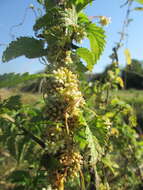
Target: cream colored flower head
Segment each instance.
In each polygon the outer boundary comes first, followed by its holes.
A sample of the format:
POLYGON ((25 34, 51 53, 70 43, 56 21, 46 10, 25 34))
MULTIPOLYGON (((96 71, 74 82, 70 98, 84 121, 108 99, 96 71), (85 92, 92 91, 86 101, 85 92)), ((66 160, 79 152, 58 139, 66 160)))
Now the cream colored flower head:
POLYGON ((98 22, 103 26, 108 26, 111 22, 111 17, 101 16, 99 16, 100 21, 98 22))

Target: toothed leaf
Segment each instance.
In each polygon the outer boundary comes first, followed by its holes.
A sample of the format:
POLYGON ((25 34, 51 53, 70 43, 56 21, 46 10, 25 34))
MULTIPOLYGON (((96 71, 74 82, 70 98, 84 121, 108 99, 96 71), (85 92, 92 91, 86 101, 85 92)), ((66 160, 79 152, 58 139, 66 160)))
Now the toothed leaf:
POLYGON ((44 42, 42 40, 38 40, 32 37, 21 37, 19 38, 18 38, 14 41, 12 41, 3 53, 2 60, 3 62, 7 62, 18 57, 23 56, 27 57, 28 58, 35 58, 40 57, 46 55, 46 50, 44 50, 44 42))

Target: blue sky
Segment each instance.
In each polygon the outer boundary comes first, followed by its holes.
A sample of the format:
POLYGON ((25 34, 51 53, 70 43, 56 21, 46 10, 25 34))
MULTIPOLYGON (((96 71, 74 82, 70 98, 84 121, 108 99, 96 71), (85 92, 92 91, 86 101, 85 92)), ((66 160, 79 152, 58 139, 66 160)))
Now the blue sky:
MULTIPOLYGON (((121 30, 126 11, 126 7, 121 9, 119 6, 125 2, 125 0, 96 0, 93 5, 88 7, 85 11, 89 16, 99 16, 103 15, 106 16, 111 17, 112 21, 110 25, 104 28, 105 29, 107 38, 106 37, 107 43, 105 49, 100 59, 96 65, 95 64, 94 72, 101 72, 110 62, 109 56, 114 45, 119 39, 119 34, 118 34, 121 30)), ((29 7, 30 4, 32 4, 36 7, 39 7, 35 0, 0 0, 0 44, 8 44, 12 40, 12 36, 10 34, 10 29, 13 25, 17 25, 21 22, 23 18, 25 13, 25 9, 29 7)), ((135 19, 131 24, 128 29, 129 37, 127 46, 130 50, 132 57, 143 61, 143 11, 139 12, 132 11, 131 18, 135 19)), ((37 59, 26 59, 24 56, 13 60, 7 63, 2 63, 1 59, 2 53, 6 46, 0 45, 0 74, 12 72, 20 73, 27 72, 34 73, 45 68, 37 59)), ((34 34, 32 30, 33 25, 35 20, 35 17, 32 11, 28 9, 25 21, 21 26, 13 28, 12 32, 16 37, 23 36, 33 36, 34 34)), ((122 67, 125 65, 124 52, 125 46, 119 51, 120 64, 122 67)), ((134 2, 134 6, 141 6, 134 2)), ((84 44, 85 46, 89 46, 85 41, 84 44)))

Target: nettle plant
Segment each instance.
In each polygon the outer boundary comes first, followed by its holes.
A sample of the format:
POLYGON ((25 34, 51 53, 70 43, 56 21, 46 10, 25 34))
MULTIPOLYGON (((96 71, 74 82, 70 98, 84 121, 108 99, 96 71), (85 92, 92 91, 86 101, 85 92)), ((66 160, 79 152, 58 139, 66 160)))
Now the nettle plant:
MULTIPOLYGON (((72 189, 76 190, 95 189, 99 190, 136 188, 141 183, 142 175, 140 168, 140 159, 142 152, 137 148, 141 146, 141 142, 137 140, 138 136, 133 128, 136 124, 134 113, 130 106, 115 98, 111 98, 108 92, 119 84, 122 84, 119 78, 119 70, 116 63, 113 63, 113 71, 108 73, 107 81, 104 85, 97 83, 90 85, 84 80, 84 73, 91 70, 99 58, 104 48, 105 42, 105 37, 104 30, 92 21, 83 11, 86 6, 94 1, 92 0, 37 0, 43 6, 45 14, 37 19, 33 28, 35 32, 35 37, 20 37, 10 43, 3 54, 3 63, 23 55, 29 58, 42 58, 47 64, 45 74, 31 75, 22 75, 21 81, 32 79, 38 77, 45 77, 42 81, 42 90, 44 102, 32 106, 22 105, 18 96, 12 97, 1 102, 0 118, 1 128, 1 147, 5 147, 14 158, 12 161, 13 169, 8 174, 3 176, 3 180, 14 184, 13 189, 33 190, 34 189, 40 190, 49 189, 57 190, 72 189), (77 46, 84 38, 88 38, 90 43, 90 49, 77 46), (81 58, 85 61, 86 65, 82 63, 81 58)), ((101 25, 108 24, 108 18, 99 16, 101 25)))

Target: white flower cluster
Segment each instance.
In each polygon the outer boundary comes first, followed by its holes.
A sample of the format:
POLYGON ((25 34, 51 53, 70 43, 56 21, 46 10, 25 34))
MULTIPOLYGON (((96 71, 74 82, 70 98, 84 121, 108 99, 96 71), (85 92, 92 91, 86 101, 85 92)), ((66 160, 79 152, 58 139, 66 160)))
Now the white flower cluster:
POLYGON ((79 106, 81 101, 81 99, 83 104, 83 100, 81 92, 79 90, 79 86, 77 78, 77 75, 74 74, 69 70, 65 67, 63 67, 59 68, 56 72, 55 69, 53 72, 56 79, 59 83, 63 84, 64 87, 60 87, 59 90, 60 94, 65 97, 66 100, 73 100, 77 107, 77 105, 79 106))
POLYGON ((47 105, 45 109, 46 117, 48 117, 49 120, 54 121, 62 121, 66 118, 70 118, 74 116, 76 117, 79 113, 80 112, 80 108, 85 102, 81 92, 80 93, 79 86, 79 82, 77 78, 77 75, 70 71, 68 68, 64 67, 60 67, 59 69, 55 70, 53 70, 52 74, 53 76, 48 78, 45 84, 44 90, 45 90, 47 105))
POLYGON ((69 151, 65 153, 61 156, 60 161, 60 163, 66 167, 67 167, 68 176, 73 177, 71 178, 76 177, 77 177, 77 176, 82 164, 83 164, 83 158, 80 154, 79 152, 69 151))
POLYGON ((82 96, 82 94, 79 90, 79 83, 77 79, 77 75, 74 74, 69 70, 65 67, 63 67, 59 68, 56 72, 55 69, 53 72, 56 79, 59 83, 64 84, 62 85, 64 86, 59 88, 59 92, 64 98, 67 103, 68 101, 68 104, 74 107, 78 108, 79 106, 84 104, 84 100, 82 96))

